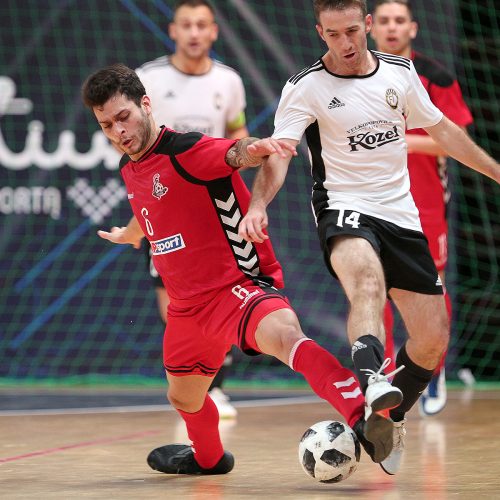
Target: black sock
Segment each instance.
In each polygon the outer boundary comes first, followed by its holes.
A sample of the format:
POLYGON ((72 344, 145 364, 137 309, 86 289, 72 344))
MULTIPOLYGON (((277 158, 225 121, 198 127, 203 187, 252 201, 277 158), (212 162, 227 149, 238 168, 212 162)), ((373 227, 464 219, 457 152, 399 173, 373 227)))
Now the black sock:
POLYGON ((222 388, 222 385, 225 378, 226 370, 226 366, 222 365, 213 380, 209 388, 210 391, 214 388, 222 388))
POLYGON ((351 353, 354 365, 355 372, 359 381, 363 393, 365 393, 368 383, 368 378, 370 374, 361 369, 369 369, 377 372, 384 360, 384 347, 378 338, 373 335, 365 335, 358 338, 352 347, 351 353))
POLYGON ((396 367, 403 365, 406 367, 395 375, 392 384, 393 386, 399 388, 403 394, 403 402, 397 407, 390 411, 390 417, 396 422, 401 421, 404 417, 406 412, 410 410, 427 386, 432 377, 434 370, 428 370, 417 365, 410 359, 406 351, 406 344, 401 347, 396 358, 396 367))

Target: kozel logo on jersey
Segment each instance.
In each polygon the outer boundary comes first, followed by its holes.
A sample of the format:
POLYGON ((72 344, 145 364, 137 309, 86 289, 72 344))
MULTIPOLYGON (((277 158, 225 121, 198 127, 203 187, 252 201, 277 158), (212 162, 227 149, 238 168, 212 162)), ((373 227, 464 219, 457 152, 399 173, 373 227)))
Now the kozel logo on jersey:
POLYGON ((400 137, 398 132, 396 124, 392 129, 385 132, 367 132, 354 135, 348 137, 351 148, 351 152, 359 151, 358 146, 366 149, 371 150, 391 142, 397 141, 400 137))
POLYGON ((150 242, 152 253, 154 255, 160 255, 165 254, 179 250, 186 247, 181 234, 177 234, 160 240, 150 242))

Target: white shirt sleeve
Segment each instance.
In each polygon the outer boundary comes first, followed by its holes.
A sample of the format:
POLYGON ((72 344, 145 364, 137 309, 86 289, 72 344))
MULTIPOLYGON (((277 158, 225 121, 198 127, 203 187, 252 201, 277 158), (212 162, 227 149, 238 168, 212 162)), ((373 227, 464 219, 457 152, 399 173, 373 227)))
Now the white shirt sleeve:
POLYGON ((407 109, 405 110, 406 124, 408 129, 423 128, 435 125, 441 121, 443 114, 431 101, 429 96, 418 75, 414 67, 413 62, 410 63, 410 74, 409 91, 407 95, 407 109))
POLYGON ((288 82, 283 89, 281 97, 275 116, 275 129, 272 137, 279 139, 290 139, 300 141, 305 130, 308 126, 316 120, 316 117, 312 115, 310 110, 302 94, 302 88, 288 82))

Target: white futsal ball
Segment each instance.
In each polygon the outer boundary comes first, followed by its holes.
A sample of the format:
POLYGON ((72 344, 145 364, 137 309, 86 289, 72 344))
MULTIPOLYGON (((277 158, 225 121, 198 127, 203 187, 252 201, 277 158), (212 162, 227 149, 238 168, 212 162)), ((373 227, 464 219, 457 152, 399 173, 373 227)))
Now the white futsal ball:
POLYGON ((346 424, 336 421, 324 421, 313 424, 303 435, 299 444, 299 460, 305 472, 320 482, 331 483, 342 481, 351 475, 356 469, 360 459, 361 449, 360 444, 353 430, 346 424))

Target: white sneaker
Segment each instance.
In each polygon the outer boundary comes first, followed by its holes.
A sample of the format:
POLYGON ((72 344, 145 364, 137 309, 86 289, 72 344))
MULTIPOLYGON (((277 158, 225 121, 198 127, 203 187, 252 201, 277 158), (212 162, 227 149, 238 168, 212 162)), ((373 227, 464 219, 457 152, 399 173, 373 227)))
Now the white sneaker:
POLYGON ((382 371, 392 362, 388 357, 383 363, 377 372, 370 369, 362 369, 361 371, 368 372, 369 376, 368 381, 368 386, 365 392, 365 421, 368 420, 372 412, 379 413, 396 407, 402 402, 403 398, 402 391, 398 388, 394 387, 388 382, 388 378, 391 377, 404 368, 404 364, 389 374, 383 374, 382 371))
POLYGON ((443 410, 446 404, 447 399, 447 395, 445 373, 445 369, 443 368, 438 375, 433 376, 428 386, 422 394, 419 400, 419 412, 421 416, 431 416, 436 414, 443 410))
POLYGON ((393 437, 393 449, 387 458, 380 463, 381 467, 387 474, 392 475, 396 474, 399 470, 403 461, 404 449, 404 438, 406 434, 406 430, 404 426, 406 419, 399 422, 394 422, 393 437))
POLYGON ((235 407, 229 403, 229 398, 219 387, 215 387, 208 392, 210 396, 214 402, 218 410, 220 419, 226 419, 235 418, 237 415, 237 411, 235 407))

